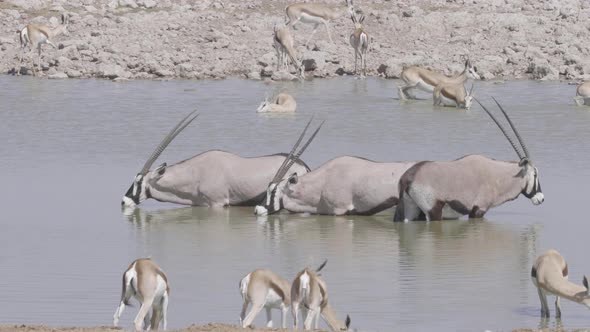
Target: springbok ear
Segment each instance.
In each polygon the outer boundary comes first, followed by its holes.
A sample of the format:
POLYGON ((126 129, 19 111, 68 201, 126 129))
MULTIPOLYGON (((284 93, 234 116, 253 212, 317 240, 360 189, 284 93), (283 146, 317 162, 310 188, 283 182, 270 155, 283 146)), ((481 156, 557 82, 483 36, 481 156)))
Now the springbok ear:
POLYGON ((527 158, 526 157, 522 158, 519 162, 519 166, 522 167, 530 164, 530 160, 527 158))
POLYGON ((154 170, 154 172, 160 176, 161 176, 165 173, 167 165, 166 163, 163 163, 154 170))
POLYGON ((289 184, 292 184, 293 185, 298 183, 298 177, 297 173, 293 173, 289 178, 288 180, 289 184))
POLYGON ((350 326, 351 322, 351 319, 349 315, 347 315, 345 322, 346 329, 348 330, 350 326))
POLYGON ((590 291, 589 288, 588 280, 586 276, 587 275, 584 275, 583 280, 583 284, 586 289, 587 293, 590 291))

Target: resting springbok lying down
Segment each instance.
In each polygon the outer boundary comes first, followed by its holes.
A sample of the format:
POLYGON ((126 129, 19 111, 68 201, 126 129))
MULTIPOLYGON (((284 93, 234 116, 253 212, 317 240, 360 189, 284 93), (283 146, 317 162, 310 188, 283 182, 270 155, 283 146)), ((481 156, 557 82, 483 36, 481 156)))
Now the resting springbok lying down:
POLYGON ((519 161, 504 161, 496 160, 480 155, 469 155, 453 161, 425 161, 417 163, 407 170, 402 176, 399 183, 399 195, 400 199, 395 212, 394 221, 404 221, 415 220, 423 214, 427 220, 455 219, 467 214, 471 218, 482 218, 487 211, 504 203, 516 199, 521 193, 530 199, 535 206, 543 203, 544 197, 539 180, 538 170, 534 165, 523 140, 510 119, 500 104, 496 101, 524 151, 521 153, 504 128, 486 107, 480 104, 500 129, 510 143, 520 159, 519 161))
POLYGON ((336 215, 371 215, 392 207, 397 204, 399 196, 398 185, 399 178, 415 163, 411 162, 391 163, 380 163, 357 157, 343 156, 329 161, 318 168, 302 176, 293 173, 288 178, 284 178, 284 174, 277 174, 277 180, 269 184, 264 205, 255 206, 255 214, 263 216, 276 213, 283 209, 293 213, 306 213, 336 215))
POLYGON ((359 18, 354 14, 352 14, 351 18, 355 26, 355 31, 351 35, 349 39, 350 44, 353 48, 355 52, 355 69, 354 71, 357 75, 357 59, 360 58, 361 64, 362 77, 366 76, 366 55, 369 45, 369 37, 364 28, 362 24, 364 22, 365 16, 361 14, 359 18))
POLYGON ((576 96, 574 100, 578 106, 580 106, 585 105, 590 106, 590 80, 589 82, 585 82, 577 86, 576 92, 576 96))
POLYGON ((295 24, 299 22, 314 24, 314 27, 312 32, 305 43, 307 45, 317 30, 320 24, 324 24, 326 28, 330 42, 333 42, 330 31, 329 22, 345 14, 352 15, 354 10, 353 0, 345 0, 346 9, 339 7, 329 7, 328 5, 312 3, 300 3, 292 4, 286 7, 286 12, 287 20, 286 25, 293 28, 295 24))
POLYGON ((405 85, 398 87, 399 98, 404 100, 409 98, 407 97, 416 98, 408 95, 409 90, 416 88, 428 92, 433 92, 436 86, 445 83, 462 84, 469 78, 476 80, 481 78, 478 73, 476 67, 472 65, 471 61, 467 58, 464 69, 461 73, 451 77, 420 67, 414 66, 403 69, 401 75, 401 79, 404 81, 405 85))
POLYGON ((587 276, 583 278, 583 286, 568 281, 568 266, 565 260, 560 253, 552 248, 537 258, 532 268, 531 273, 532 282, 537 288, 541 304, 541 317, 550 318, 550 312, 547 300, 547 295, 555 295, 556 318, 561 318, 560 296, 571 301, 584 305, 590 309, 590 294, 587 276))
POLYGON ((279 29, 276 25, 274 28, 274 47, 277 53, 277 71, 284 70, 288 71, 288 59, 290 59, 296 70, 296 75, 300 81, 305 79, 305 67, 303 63, 303 59, 298 60, 295 51, 293 38, 287 26, 279 29))
POLYGON ((436 86, 433 92, 433 102, 434 106, 438 106, 438 105, 455 107, 469 110, 471 108, 473 100, 473 84, 468 94, 463 83, 443 83, 436 86))
POLYGON ((132 297, 138 300, 142 304, 134 321, 135 331, 142 331, 142 323, 144 329, 158 330, 161 321, 164 330, 166 330, 167 324, 167 311, 170 289, 166 274, 149 258, 142 258, 134 261, 123 274, 121 300, 120 304, 114 315, 113 325, 117 328, 119 319, 123 312, 126 305, 130 305, 129 301, 132 297))
POLYGON ((243 300, 243 304, 240 319, 240 323, 243 328, 249 327, 260 312, 264 307, 266 309, 267 319, 267 327, 272 329, 273 325, 271 313, 271 309, 281 309, 281 325, 284 330, 286 327, 286 320, 290 303, 290 283, 285 279, 268 269, 257 269, 248 274, 240 281, 239 286, 243 300), (251 303, 251 309, 247 316, 245 312, 251 303))
POLYGON ((273 94, 270 98, 266 98, 260 105, 257 110, 257 113, 291 113, 296 111, 297 104, 294 98, 290 94, 282 92, 273 94))
POLYGON ((285 154, 279 154, 257 157, 246 158, 227 152, 215 150, 205 152, 191 158, 169 166, 165 163, 150 171, 150 168, 164 150, 176 136, 198 116, 192 112, 177 124, 156 148, 136 177, 122 200, 122 206, 132 208, 149 198, 164 202, 168 202, 187 205, 217 207, 237 205, 244 206, 253 206, 260 203, 264 198, 268 184, 273 178, 279 168, 289 161, 289 171, 302 175, 311 170, 300 158, 290 159, 292 156, 285 154))
POLYGON ((313 322, 315 319, 315 329, 318 329, 319 318, 320 314, 332 331, 348 331, 351 321, 348 314, 345 321, 339 320, 334 310, 328 300, 328 295, 325 281, 321 278, 319 273, 327 263, 327 259, 314 271, 307 267, 297 274, 291 286, 291 307, 294 320, 294 329, 298 329, 298 312, 300 308, 302 312, 302 318, 305 330, 310 330, 313 322))

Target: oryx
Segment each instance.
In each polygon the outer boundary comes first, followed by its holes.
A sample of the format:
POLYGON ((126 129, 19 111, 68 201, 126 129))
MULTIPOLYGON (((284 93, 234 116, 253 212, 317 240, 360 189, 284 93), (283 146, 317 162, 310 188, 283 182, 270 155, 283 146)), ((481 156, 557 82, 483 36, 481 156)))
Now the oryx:
POLYGON ((302 175, 310 171, 309 167, 298 158, 293 159, 285 154, 279 154, 257 157, 246 158, 227 152, 215 150, 205 152, 191 158, 169 166, 165 163, 150 171, 150 168, 162 152, 179 133, 195 119, 197 115, 192 112, 176 125, 157 147, 135 178, 131 186, 122 199, 122 205, 132 207, 139 204, 149 198, 164 202, 169 202, 187 205, 218 207, 233 205, 249 206, 260 203, 264 197, 266 188, 279 168, 289 161, 288 171, 302 175))
POLYGON ((344 156, 330 160, 315 170, 302 176, 293 173, 287 178, 283 178, 284 175, 278 174, 277 180, 269 184, 265 204, 255 207, 255 214, 264 215, 276 213, 283 209, 295 213, 308 213, 334 215, 354 214, 365 215, 374 214, 394 206, 398 201, 398 180, 406 170, 414 164, 413 162, 389 163, 376 162, 358 157, 344 156))
POLYGON ((505 111, 499 103, 494 99, 510 125, 523 150, 522 154, 503 127, 487 108, 480 104, 485 111, 494 121, 511 144, 520 159, 519 161, 499 161, 480 155, 469 155, 453 161, 425 161, 417 163, 407 170, 402 176, 399 182, 399 193, 400 201, 396 209, 394 221, 402 221, 415 220, 423 213, 427 220, 455 219, 467 214, 471 218, 481 218, 490 209, 517 198, 521 193, 530 199, 534 205, 539 205, 544 201, 544 197, 539 180, 538 169, 534 166, 524 142, 505 111))

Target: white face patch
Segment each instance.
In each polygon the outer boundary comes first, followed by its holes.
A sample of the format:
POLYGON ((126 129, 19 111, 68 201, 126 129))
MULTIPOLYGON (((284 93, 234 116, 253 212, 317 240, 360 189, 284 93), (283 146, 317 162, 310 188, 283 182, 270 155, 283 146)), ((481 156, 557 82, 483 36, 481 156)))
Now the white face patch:
POLYGON ((268 214, 268 210, 263 206, 257 205, 254 212, 256 216, 267 216, 268 214))
POLYGON ((135 202, 130 198, 125 196, 124 195, 122 201, 124 206, 127 207, 131 208, 136 206, 135 202))

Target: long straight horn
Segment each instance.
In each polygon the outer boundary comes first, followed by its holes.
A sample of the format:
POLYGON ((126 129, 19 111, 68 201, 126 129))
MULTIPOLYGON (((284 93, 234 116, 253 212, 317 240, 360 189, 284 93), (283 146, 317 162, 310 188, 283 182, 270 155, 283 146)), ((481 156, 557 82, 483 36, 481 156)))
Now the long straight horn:
POLYGON ((478 99, 474 98, 479 105, 480 105, 496 124, 510 143, 520 159, 524 158, 523 157, 520 152, 516 145, 507 133, 505 129, 504 128, 488 109, 482 104, 480 102, 478 99))
POLYGON ((193 115, 196 111, 195 110, 183 118, 164 138, 156 148, 152 154, 148 159, 144 165, 140 173, 141 174, 145 175, 153 164, 164 150, 180 132, 188 126, 193 120, 199 116, 199 114, 193 115))
POLYGON ((493 97, 492 98, 498 106, 504 115, 513 131, 515 134, 523 150, 525 156, 530 159, 530 155, 526 146, 524 143, 524 141, 517 130, 510 118, 507 114, 506 112, 497 100, 493 97))
POLYGON ((305 127, 297 141, 277 171, 277 172, 274 177, 272 182, 275 182, 283 177, 285 172, 289 169, 285 169, 285 167, 290 159, 294 154, 295 152, 302 140, 313 119, 313 115, 305 127))
MULTIPOLYGON (((289 168, 295 163, 306 149, 315 137, 323 125, 325 121, 322 121, 322 122, 310 137, 304 146, 291 158, 290 159, 284 170, 285 174, 289 168)), ((284 174, 280 177, 284 176, 284 174)))

